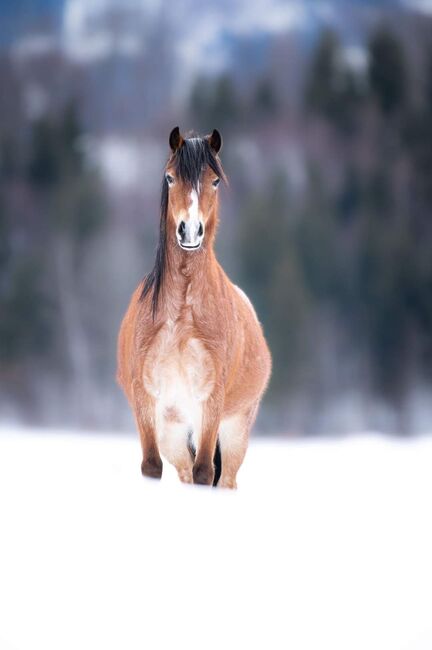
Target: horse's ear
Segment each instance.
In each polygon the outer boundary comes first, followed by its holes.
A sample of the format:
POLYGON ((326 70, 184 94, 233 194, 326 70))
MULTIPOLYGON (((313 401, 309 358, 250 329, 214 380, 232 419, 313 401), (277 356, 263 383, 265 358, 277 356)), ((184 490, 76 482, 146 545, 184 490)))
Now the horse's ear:
POLYGON ((211 135, 208 136, 208 139, 210 146, 216 154, 218 154, 222 147, 222 138, 218 130, 214 129, 211 135))
POLYGON ((173 153, 175 153, 182 145, 184 141, 182 135, 181 137, 180 131, 178 126, 177 126, 172 129, 172 130, 169 137, 169 144, 173 153))

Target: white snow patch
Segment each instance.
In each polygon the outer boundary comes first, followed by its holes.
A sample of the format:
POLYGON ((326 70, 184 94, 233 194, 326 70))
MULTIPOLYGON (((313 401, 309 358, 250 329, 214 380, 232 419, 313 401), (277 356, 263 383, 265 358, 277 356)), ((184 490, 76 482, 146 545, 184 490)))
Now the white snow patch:
POLYGON ((418 11, 422 13, 428 14, 432 14, 432 0, 405 0, 404 4, 411 10, 418 11))
POLYGON ((126 192, 131 189, 138 188, 142 191, 151 191, 153 187, 155 174, 160 173, 163 160, 164 152, 157 141, 147 139, 142 141, 119 135, 110 135, 97 139, 93 139, 87 142, 85 149, 90 160, 99 168, 106 183, 113 191, 126 192))
POLYGON ((58 50, 59 46, 57 38, 50 34, 29 34, 18 39, 13 45, 11 50, 14 57, 20 60, 24 60, 46 55, 58 50))
POLYGON ((238 493, 181 485, 169 466, 161 483, 144 480, 139 474, 140 450, 137 436, 70 434, 62 431, 0 431, 0 647, 17 650, 95 650, 188 648, 197 644, 207 649, 272 648, 351 650, 426 650, 432 648, 432 530, 430 510, 432 487, 432 437, 403 442, 371 436, 329 441, 253 441, 240 474, 238 493))
POLYGON ((354 71, 360 73, 365 73, 367 69, 368 63, 368 54, 367 49, 359 45, 350 45, 343 48, 342 53, 342 57, 345 63, 354 71))
MULTIPOLYGON (((141 52, 143 44, 138 31, 132 34, 130 23, 127 27, 121 24, 118 1, 114 0, 72 0, 66 0, 63 13, 62 30, 62 43, 65 51, 69 58, 78 62, 85 63, 104 58, 114 53, 133 57, 141 52)), ((137 2, 123 2, 122 12, 133 9, 137 6, 137 2)))

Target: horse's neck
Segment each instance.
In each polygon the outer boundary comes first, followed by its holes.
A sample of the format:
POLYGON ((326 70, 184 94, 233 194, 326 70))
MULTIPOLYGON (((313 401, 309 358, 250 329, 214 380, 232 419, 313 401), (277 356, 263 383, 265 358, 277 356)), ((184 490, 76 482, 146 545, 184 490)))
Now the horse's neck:
POLYGON ((181 250, 177 243, 172 242, 167 248, 167 255, 165 273, 163 284, 164 303, 169 319, 176 319, 184 307, 190 303, 196 304, 201 298, 204 292, 211 291, 216 273, 219 266, 211 244, 196 252, 188 252, 181 250))

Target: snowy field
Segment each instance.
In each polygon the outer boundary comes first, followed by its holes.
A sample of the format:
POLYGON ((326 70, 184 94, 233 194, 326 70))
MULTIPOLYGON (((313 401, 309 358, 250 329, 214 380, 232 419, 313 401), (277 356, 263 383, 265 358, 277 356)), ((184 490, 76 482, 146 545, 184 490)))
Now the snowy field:
POLYGON ((0 433, 0 650, 148 650, 187 648, 325 650, 432 650, 432 437, 403 442, 376 436, 353 437, 338 441, 253 441, 240 475, 237 493, 181 485, 169 467, 160 483, 141 478, 138 437, 29 431, 19 433, 4 429, 0 433))

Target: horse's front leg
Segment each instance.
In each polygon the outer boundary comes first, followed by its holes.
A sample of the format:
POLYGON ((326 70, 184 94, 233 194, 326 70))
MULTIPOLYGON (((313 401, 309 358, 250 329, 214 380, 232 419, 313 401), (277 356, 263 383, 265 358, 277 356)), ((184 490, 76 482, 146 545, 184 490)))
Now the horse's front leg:
POLYGON ((214 392, 204 404, 203 411, 201 434, 199 438, 197 451, 193 469, 193 481, 195 484, 208 485, 212 485, 215 473, 213 462, 217 440, 222 407, 222 396, 214 392))
POLYGON ((160 479, 162 475, 162 469, 163 467, 157 443, 155 424, 155 405, 154 398, 145 390, 141 381, 136 379, 133 383, 132 388, 134 413, 139 431, 143 457, 141 465, 141 472, 145 477, 160 479))

